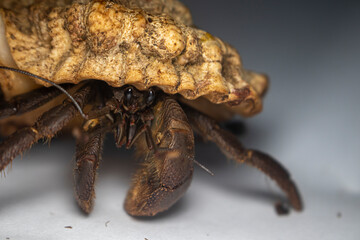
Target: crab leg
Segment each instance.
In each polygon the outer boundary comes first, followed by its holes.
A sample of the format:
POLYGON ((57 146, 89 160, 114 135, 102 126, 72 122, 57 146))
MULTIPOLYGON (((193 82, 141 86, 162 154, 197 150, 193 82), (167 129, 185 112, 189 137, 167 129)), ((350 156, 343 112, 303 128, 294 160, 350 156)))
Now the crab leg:
MULTIPOLYGON (((0 119, 14 115, 19 115, 35 109, 45 104, 56 97, 62 93, 58 88, 52 87, 47 88, 43 87, 21 95, 17 96, 9 102, 3 102, 0 107, 0 119)), ((66 89, 73 85, 68 84, 63 86, 66 89)))
POLYGON ((239 163, 245 163, 258 169, 275 181, 286 194, 293 208, 299 211, 303 208, 300 195, 294 182, 291 180, 290 175, 283 166, 270 156, 259 151, 244 148, 242 145, 233 134, 221 128, 216 122, 216 121, 189 107, 185 108, 190 123, 193 127, 195 131, 199 133, 203 138, 214 142, 227 157, 234 160, 239 163))
MULTIPOLYGON (((17 131, 6 139, 0 145, 0 172, 19 154, 30 148, 30 147, 40 139, 46 137, 50 139, 67 124, 70 120, 74 118, 78 112, 77 108, 76 108, 72 102, 65 100, 63 104, 57 106, 44 113, 33 126, 21 129, 17 131)), ((92 90, 90 85, 86 85, 81 88, 74 94, 74 98, 82 108, 89 100, 91 95, 92 90)))
POLYGON ((154 120, 152 121, 151 128, 152 137, 156 140, 157 147, 156 151, 149 149, 144 133, 135 143, 138 152, 147 152, 145 160, 135 174, 133 178, 133 182, 125 201, 125 209, 127 213, 133 216, 152 216, 169 208, 183 195, 190 184, 193 171, 194 149, 194 137, 186 116, 182 109, 176 101, 165 96, 165 99, 159 101, 154 108, 154 120))
MULTIPOLYGON (((97 175, 97 170, 99 166, 103 144, 106 133, 112 130, 111 126, 113 125, 111 120, 106 117, 106 112, 102 116, 88 120, 83 126, 83 130, 76 137, 76 155, 74 169, 74 174, 75 196, 77 202, 81 209, 87 214, 91 212, 93 207, 93 203, 95 196, 95 183, 97 175)), ((101 108, 99 109, 102 105, 102 101, 98 101, 98 106, 93 108, 89 113, 93 116, 99 115, 99 112, 103 112, 101 108)))
POLYGON ((76 158, 74 170, 75 194, 76 199, 78 204, 82 210, 86 213, 90 213, 92 209, 93 205, 93 201, 95 196, 95 182, 98 168, 101 157, 101 153, 104 139, 106 132, 105 128, 99 125, 87 132, 81 132, 80 136, 77 138, 76 153, 76 158))

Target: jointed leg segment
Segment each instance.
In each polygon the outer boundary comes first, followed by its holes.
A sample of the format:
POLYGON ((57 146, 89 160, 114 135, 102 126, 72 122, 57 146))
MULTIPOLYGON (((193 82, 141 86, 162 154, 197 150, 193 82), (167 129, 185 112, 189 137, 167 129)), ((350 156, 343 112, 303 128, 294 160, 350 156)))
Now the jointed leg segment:
POLYGON ((212 141, 217 144, 221 151, 228 157, 239 163, 245 163, 258 169, 267 175, 277 183, 282 190, 286 193, 289 200, 294 209, 299 211, 302 210, 302 203, 300 195, 294 182, 291 180, 290 175, 284 167, 274 159, 268 155, 256 150, 251 150, 244 148, 234 135, 220 127, 216 122, 216 121, 189 107, 184 108, 190 123, 195 131, 199 133, 204 139, 212 141))
POLYGON ((106 132, 102 131, 102 127, 99 125, 88 132, 81 132, 77 139, 76 152, 76 160, 74 170, 75 192, 75 196, 78 203, 80 207, 85 213, 89 213, 92 209, 93 205, 93 201, 95 196, 95 182, 98 168, 101 157, 102 146, 106 132))
MULTIPOLYGON (((105 135, 112 130, 113 122, 104 114, 98 118, 87 120, 83 126, 83 130, 76 136, 76 152, 74 170, 75 197, 78 204, 83 211, 88 214, 92 211, 95 194, 95 183, 97 176, 97 171, 100 162, 105 135)), ((98 106, 93 107, 92 111, 89 112, 94 116, 101 112, 101 108, 97 108, 102 104, 98 101, 98 106)))
MULTIPOLYGON (((32 91, 28 93, 23 94, 16 97, 9 102, 2 102, 0 105, 0 119, 14 115, 19 115, 33 110, 45 104, 53 99, 62 93, 60 90, 54 87, 47 88, 40 88, 32 91)), ((69 88, 73 85, 67 84, 62 86, 65 90, 69 88)))
MULTIPOLYGON (((63 104, 55 107, 44 113, 35 124, 31 127, 20 129, 10 136, 0 144, 0 171, 4 170, 4 169, 15 157, 28 149, 35 143, 39 140, 45 137, 51 138, 67 124, 78 113, 76 108, 72 102, 66 100, 63 104)), ((74 95, 75 99, 82 108, 89 100, 91 95, 92 90, 90 85, 86 85, 78 90, 74 95)))

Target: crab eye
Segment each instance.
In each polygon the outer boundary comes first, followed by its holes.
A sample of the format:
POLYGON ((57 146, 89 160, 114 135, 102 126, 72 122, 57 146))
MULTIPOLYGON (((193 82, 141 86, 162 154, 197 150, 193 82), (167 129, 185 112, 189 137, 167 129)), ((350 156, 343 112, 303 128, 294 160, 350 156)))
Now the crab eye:
POLYGON ((133 94, 133 89, 130 87, 126 89, 125 92, 125 100, 128 102, 130 102, 132 98, 133 94))
POLYGON ((150 104, 154 101, 155 97, 155 91, 153 89, 149 89, 148 94, 147 100, 147 104, 150 104))

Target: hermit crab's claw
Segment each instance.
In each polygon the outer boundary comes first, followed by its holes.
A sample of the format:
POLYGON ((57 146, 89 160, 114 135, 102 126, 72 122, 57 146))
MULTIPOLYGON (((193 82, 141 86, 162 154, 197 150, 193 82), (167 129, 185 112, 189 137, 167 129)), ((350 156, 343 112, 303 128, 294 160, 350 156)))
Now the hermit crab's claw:
POLYGON ((154 113, 155 117, 151 126, 151 137, 149 132, 135 144, 139 152, 147 152, 145 159, 141 166, 134 175, 133 182, 125 201, 125 209, 127 213, 133 216, 152 216, 169 208, 181 197, 182 197, 189 186, 192 178, 194 157, 194 141, 193 132, 182 109, 176 101, 167 97, 159 101, 154 108, 154 113), (153 138, 157 148, 149 148, 149 137, 153 138))

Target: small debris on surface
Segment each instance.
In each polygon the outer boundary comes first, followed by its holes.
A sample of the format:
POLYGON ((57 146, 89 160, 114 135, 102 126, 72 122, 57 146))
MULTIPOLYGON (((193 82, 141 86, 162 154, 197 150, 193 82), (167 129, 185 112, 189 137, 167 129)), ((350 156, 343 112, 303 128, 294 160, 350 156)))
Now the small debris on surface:
POLYGON ((284 215, 288 215, 289 213, 289 208, 286 206, 281 202, 277 202, 276 204, 275 202, 275 208, 276 212, 279 216, 284 215))
POLYGON ((342 217, 342 213, 341 212, 337 212, 337 218, 341 218, 342 217))
POLYGON ((11 238, 7 237, 6 236, 6 240, 9 240, 11 238))
POLYGON ((63 228, 72 229, 72 226, 66 226, 63 228))
POLYGON ((105 227, 107 227, 109 222, 110 222, 110 220, 105 222, 105 227))

